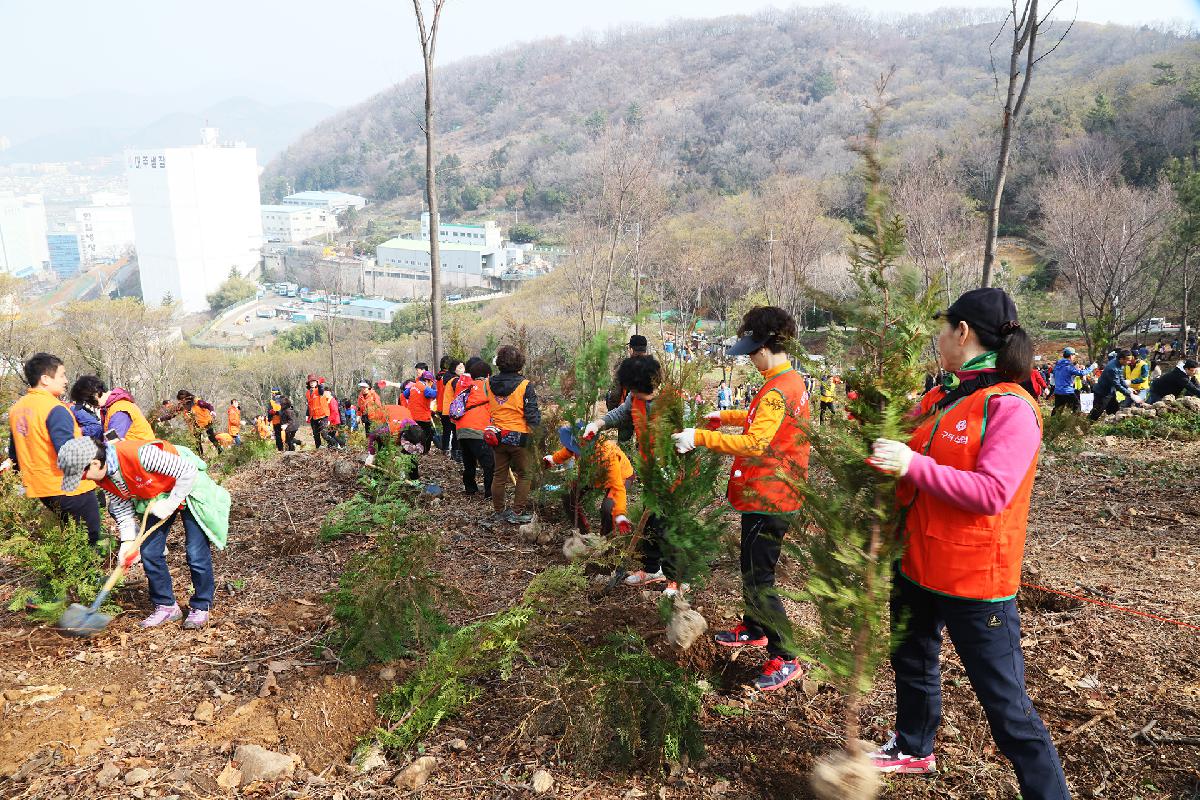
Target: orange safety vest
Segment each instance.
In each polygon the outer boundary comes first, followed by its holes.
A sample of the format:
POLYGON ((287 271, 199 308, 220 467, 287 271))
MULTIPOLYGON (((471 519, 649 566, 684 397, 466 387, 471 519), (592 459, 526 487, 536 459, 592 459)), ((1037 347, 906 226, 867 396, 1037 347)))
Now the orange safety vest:
POLYGON ((492 424, 502 430, 523 433, 530 433, 530 428, 524 414, 524 398, 529 379, 522 381, 511 394, 503 398, 497 397, 489 388, 488 395, 492 424))
POLYGON ((99 486, 109 493, 126 500, 137 498, 149 501, 173 489, 176 481, 175 477, 149 472, 142 466, 138 457, 139 450, 146 446, 156 447, 170 454, 177 454, 177 449, 169 443, 161 440, 147 442, 127 439, 112 443, 108 446, 115 448, 120 474, 126 486, 127 491, 123 491, 107 476, 99 482, 99 486))
POLYGON ((414 421, 414 417, 407 407, 399 405, 385 405, 383 409, 389 430, 393 434, 397 434, 405 427, 404 423, 407 421, 414 421))
POLYGON ((265 441, 270 439, 272 435, 271 425, 265 420, 257 420, 255 424, 256 430, 260 438, 265 441))
POLYGON ((269 402, 269 407, 270 411, 269 416, 269 421, 271 425, 277 425, 281 424, 281 405, 276 400, 272 399, 269 402))
POLYGON ((406 404, 412 413, 413 418, 419 422, 428 422, 432 419, 431 406, 431 399, 424 396, 424 390, 429 387, 425 382, 418 380, 409 385, 409 394, 406 404))
POLYGON ((385 418, 384 407, 378 393, 371 389, 359 392, 358 401, 358 409, 362 417, 374 423, 383 422, 385 418))
POLYGON ((109 422, 114 415, 121 412, 127 413, 131 420, 131 424, 124 438, 132 440, 145 441, 153 441, 156 437, 152 427, 138 406, 133 402, 126 400, 119 400, 114 402, 103 411, 104 417, 103 421, 105 432, 110 428, 109 422))
MULTIPOLYGON (((74 492, 65 493, 62 488, 63 474, 57 465, 57 455, 46 424, 50 412, 58 406, 71 411, 64 403, 44 389, 30 388, 11 408, 9 414, 9 426, 22 482, 28 497, 35 498, 83 494, 96 488, 93 482, 84 480, 74 492)), ((80 428, 72 413, 75 438, 82 436, 80 428)))
POLYGON ((442 383, 441 387, 439 388, 438 405, 439 412, 445 416, 449 416, 449 407, 459 392, 456 388, 457 384, 452 383, 460 376, 450 372, 449 379, 442 383))
POLYGON ((306 390, 306 395, 308 414, 309 420, 314 420, 328 417, 328 401, 325 395, 320 393, 320 387, 314 389, 306 390))
POLYGON ((228 425, 228 433, 232 436, 238 436, 241 426, 241 411, 236 407, 230 406, 227 413, 228 425))
POLYGON ((213 421, 213 413, 199 405, 199 398, 197 398, 189 411, 195 424, 201 429, 207 428, 213 421))
MULTIPOLYGON (((966 511, 902 481, 898 489, 898 498, 905 507, 905 528, 908 539, 901 565, 902 574, 923 588, 954 597, 988 601, 1009 600, 1018 592, 1031 496, 1037 463, 1035 457, 1009 505, 998 514, 990 516, 966 511)), ((1027 401, 1036 414, 1040 428, 1042 421, 1036 401, 1017 383, 1001 383, 977 391, 924 420, 912 434, 909 447, 934 459, 940 465, 974 472, 986 432, 988 400, 994 396, 1011 395, 1027 401)), ((920 410, 926 415, 947 392, 939 386, 923 397, 920 410)))
POLYGON ((730 503, 737 511, 751 513, 791 513, 800 509, 804 498, 777 477, 777 473, 784 469, 800 480, 806 480, 811 447, 806 434, 811 417, 809 397, 803 376, 791 368, 769 379, 755 396, 748 410, 743 434, 748 432, 761 402, 770 392, 778 392, 783 398, 786 407, 783 421, 764 454, 760 456, 739 456, 734 458, 727 494, 730 503))
POLYGON ((466 399, 466 411, 460 419, 454 422, 457 430, 473 430, 482 431, 491 424, 491 401, 487 378, 472 384, 470 391, 466 399))

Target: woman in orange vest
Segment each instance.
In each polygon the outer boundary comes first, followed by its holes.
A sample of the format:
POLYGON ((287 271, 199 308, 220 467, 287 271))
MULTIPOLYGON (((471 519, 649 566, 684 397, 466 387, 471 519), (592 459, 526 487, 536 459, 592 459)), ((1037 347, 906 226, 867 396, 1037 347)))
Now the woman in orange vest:
MULTIPOLYGON (((457 387, 459 391, 468 390, 462 409, 462 415, 453 421, 455 425, 455 436, 461 453, 463 468, 464 496, 474 496, 478 494, 477 472, 482 471, 483 481, 483 497, 490 498, 492 493, 494 470, 494 453, 484 440, 484 432, 491 424, 488 383, 491 373, 490 365, 478 357, 473 357, 466 362, 467 374, 458 378, 457 387)), ((447 416, 451 418, 454 399, 447 407, 447 416)))
POLYGON ((314 441, 314 449, 320 449, 324 433, 329 423, 329 406, 323 379, 310 373, 306 378, 306 390, 305 394, 307 406, 306 420, 309 424, 314 441))
POLYGON ((948 381, 923 396, 918 424, 908 444, 878 438, 869 461, 879 470, 901 477, 897 495, 905 510, 907 545, 896 576, 892 601, 892 622, 904 630, 892 657, 897 699, 896 735, 871 756, 877 768, 888 772, 921 773, 935 770, 934 739, 942 715, 939 664, 944 629, 948 631, 987 718, 996 744, 1013 765, 1025 800, 1065 800, 1069 795, 1058 754, 1027 693, 1016 595, 1019 587, 1028 513, 1042 431, 1037 401, 1017 384, 1030 375, 1033 344, 1019 323, 1016 306, 1003 289, 987 288, 967 292, 940 315, 945 321, 936 344, 948 381))
POLYGON ((784 607, 775 587, 775 571, 790 516, 801 508, 802 497, 775 477, 783 470, 799 481, 806 480, 810 449, 807 436, 811 415, 809 397, 804 377, 792 367, 785 346, 796 336, 796 325, 790 314, 781 308, 764 306, 746 312, 738 332, 739 340, 725 352, 729 356, 747 355, 765 381, 745 410, 715 411, 706 416, 710 430, 687 429, 673 435, 677 452, 686 453, 698 446, 734 456, 728 488, 728 500, 741 515, 740 563, 744 610, 742 622, 713 636, 717 644, 725 647, 766 646, 768 659, 754 686, 763 691, 776 691, 803 674, 795 653, 786 642, 789 625, 784 607), (724 434, 715 429, 725 425, 741 427, 740 434, 724 434))
MULTIPOLYGON (((414 419, 425 433, 426 437, 424 450, 427 454, 434 439, 435 433, 432 421, 432 415, 437 396, 436 380, 425 363, 421 362, 414 365, 415 378, 402 389, 402 394, 414 419)), ((397 385, 389 382, 389 386, 397 385)))
MULTIPOLYGON (((600 509, 601 535, 608 537, 615 526, 624 531, 632 531, 627 515, 627 494, 633 483, 634 471, 629 459, 616 443, 607 439, 599 439, 591 453, 592 484, 594 488, 603 490, 604 494, 600 509)), ((563 425, 559 430, 559 439, 562 447, 554 453, 544 457, 543 462, 547 468, 553 468, 574 459, 584 460, 582 447, 571 427, 563 425)), ((564 513, 582 533, 588 534, 590 526, 581 502, 583 488, 577 480, 563 496, 564 513)))
POLYGON ((177 403, 167 409, 158 417, 165 422, 182 412, 195 439, 197 453, 203 457, 203 438, 206 434, 208 438, 217 449, 219 455, 222 451, 222 447, 216 437, 214 426, 214 407, 208 402, 198 398, 188 390, 180 390, 177 394, 177 403))
POLYGON ((357 405, 359 416, 367 434, 371 433, 372 426, 382 424, 385 420, 382 402, 379 395, 366 381, 358 383, 359 391, 357 399, 357 405))
POLYGON ((227 411, 228 434, 232 439, 234 444, 241 445, 240 432, 242 425, 240 406, 239 401, 235 399, 231 401, 227 411))
POLYGON ((459 443, 456 432, 456 423, 449 413, 449 407, 461 389, 458 382, 466 373, 465 363, 447 356, 442 362, 447 366, 443 376, 438 379, 438 395, 437 400, 442 429, 440 449, 449 454, 454 461, 461 463, 462 459, 459 443))
POLYGON ((529 450, 528 446, 531 429, 541 423, 541 413, 532 385, 520 372, 524 365, 524 356, 516 346, 506 345, 498 349, 496 362, 499 373, 488 380, 488 390, 491 425, 495 442, 492 446, 495 463, 495 478, 492 485, 492 498, 495 513, 490 521, 524 525, 533 519, 527 506, 531 485, 529 450), (517 483, 512 508, 506 508, 506 490, 510 477, 517 483))

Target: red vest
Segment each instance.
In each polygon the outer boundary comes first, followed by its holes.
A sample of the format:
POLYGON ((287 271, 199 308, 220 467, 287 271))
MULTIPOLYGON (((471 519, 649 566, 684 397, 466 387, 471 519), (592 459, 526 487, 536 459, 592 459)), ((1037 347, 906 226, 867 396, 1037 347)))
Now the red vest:
POLYGON ((399 405, 387 405, 382 407, 389 430, 393 434, 399 433, 403 428, 405 422, 413 420, 413 416, 407 407, 399 405))
MULTIPOLYGON (((914 488, 910 483, 901 482, 897 493, 901 503, 907 506, 905 526, 908 539, 901 565, 902 574, 920 586, 945 595, 978 600, 1006 600, 1016 595, 1019 585, 1030 501, 1037 462, 1035 457, 1009 505, 1001 513, 990 516, 966 511, 914 488)), ((988 400, 999 395, 1014 395, 1028 402, 1042 425, 1037 403, 1017 383, 1002 383, 977 391, 925 419, 914 432, 908 446, 933 458, 938 464, 974 472, 986 431, 988 400)), ((925 394, 920 410, 927 414, 946 392, 940 387, 925 394)))
POLYGON ((424 392, 431 385, 419 380, 409 385, 409 394, 407 400, 407 406, 412 413, 413 419, 419 422, 427 422, 431 420, 431 399, 424 396, 424 392))
POLYGON ((793 369, 788 369, 767 381, 751 402, 742 434, 748 432, 761 402, 772 392, 780 394, 785 402, 785 413, 781 424, 765 453, 760 456, 739 456, 734 459, 728 487, 728 499, 735 509, 742 512, 771 513, 788 513, 800 510, 803 498, 776 476, 780 471, 787 471, 793 479, 806 480, 810 453, 807 431, 811 416, 809 398, 804 378, 793 369))
POLYGON ((127 500, 135 497, 146 500, 151 500, 173 489, 176 481, 171 476, 148 472, 142 466, 137 456, 139 449, 145 446, 155 446, 170 454, 177 454, 177 449, 170 443, 159 440, 148 442, 132 440, 120 440, 109 444, 116 452, 121 476, 124 481, 128 491, 123 491, 107 476, 97 483, 102 489, 116 496, 127 500))

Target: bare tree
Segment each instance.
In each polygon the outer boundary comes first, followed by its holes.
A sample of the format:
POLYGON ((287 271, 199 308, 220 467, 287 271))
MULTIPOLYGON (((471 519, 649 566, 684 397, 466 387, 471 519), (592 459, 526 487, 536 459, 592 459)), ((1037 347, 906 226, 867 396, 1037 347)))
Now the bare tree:
POLYGON ((1039 16, 1039 0, 1011 0, 1011 9, 993 43, 998 40, 1011 20, 1012 28, 1012 45, 1010 54, 1006 98, 1002 114, 1000 145, 992 188, 992 198, 988 209, 987 226, 981 286, 990 286, 996 252, 1001 203, 1007 177, 1012 140, 1027 98, 1035 66, 1059 46, 1074 25, 1074 19, 1053 47, 1041 55, 1037 55, 1037 40, 1062 0, 1054 0, 1045 16, 1039 16))
POLYGON ((414 9, 423 57, 425 81, 425 110, 423 128, 426 141, 426 200, 430 217, 431 329, 433 352, 432 363, 439 363, 441 355, 441 319, 440 252, 439 239, 440 217, 436 182, 435 159, 434 91, 433 73, 437 38, 441 15, 447 0, 430 0, 432 7, 428 25, 423 0, 413 0, 414 9))
POLYGON ((1043 216, 1037 232, 1050 256, 1057 259, 1072 287, 1089 352, 1096 359, 1114 345, 1121 334, 1130 330, 1153 308, 1172 276, 1171 260, 1159 258, 1161 241, 1173 221, 1177 203, 1167 183, 1144 190, 1121 183, 1113 171, 1094 164, 1078 162, 1067 167, 1038 193, 1043 216))

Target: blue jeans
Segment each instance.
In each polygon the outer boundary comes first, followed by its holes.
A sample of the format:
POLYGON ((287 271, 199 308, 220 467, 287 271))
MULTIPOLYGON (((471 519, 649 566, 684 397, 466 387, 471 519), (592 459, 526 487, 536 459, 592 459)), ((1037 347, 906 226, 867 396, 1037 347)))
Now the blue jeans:
MULTIPOLYGON (((188 604, 190 609, 205 611, 211 608, 215 590, 215 583, 210 545, 206 534, 185 505, 173 514, 170 520, 151 534, 141 546, 140 552, 149 587, 150 598, 155 605, 171 606, 176 603, 172 582, 165 555, 167 537, 176 517, 182 516, 186 540, 186 553, 191 576, 193 594, 188 604)), ((151 516, 147 524, 153 525, 157 520, 151 516)))
POLYGON ((894 670, 897 704, 896 732, 899 748, 906 754, 922 757, 931 754, 941 714, 940 656, 943 630, 948 630, 971 683, 983 707, 997 746, 1013 765, 1024 800, 1066 800, 1070 796, 1056 749, 1026 690, 1020 627, 1016 601, 986 602, 942 596, 918 586, 896 572, 891 607, 893 625, 904 624, 903 636, 891 659, 894 670))

